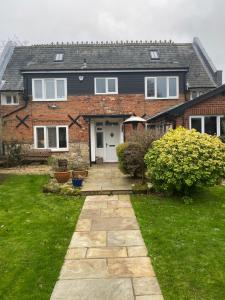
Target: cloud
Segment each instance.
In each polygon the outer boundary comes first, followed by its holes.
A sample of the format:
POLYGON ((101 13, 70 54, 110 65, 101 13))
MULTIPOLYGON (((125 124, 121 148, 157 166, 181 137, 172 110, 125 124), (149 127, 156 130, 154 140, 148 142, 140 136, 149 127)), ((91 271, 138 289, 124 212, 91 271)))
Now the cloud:
POLYGON ((130 0, 36 0, 9 0, 1 2, 0 36, 0 40, 6 40, 16 35, 19 39, 29 41, 30 43, 59 41, 104 40, 158 40, 171 39, 177 42, 191 42, 194 36, 198 36, 202 42, 217 68, 225 70, 225 57, 224 53, 225 43, 225 20, 224 16, 225 4, 224 0, 130 0))

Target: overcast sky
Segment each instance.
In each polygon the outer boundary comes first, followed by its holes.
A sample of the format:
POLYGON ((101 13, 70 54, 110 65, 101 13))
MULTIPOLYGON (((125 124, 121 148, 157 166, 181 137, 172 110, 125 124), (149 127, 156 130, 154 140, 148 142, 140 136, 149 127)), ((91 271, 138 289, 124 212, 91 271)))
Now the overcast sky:
POLYGON ((167 40, 171 39, 175 42, 190 42, 195 36, 199 37, 217 69, 223 69, 225 78, 225 0, 107 0, 0 0, 0 9, 1 13, 0 22, 0 42, 17 37, 22 41, 27 41, 29 44, 34 43, 46 43, 60 41, 69 42, 73 41, 120 40, 167 40))

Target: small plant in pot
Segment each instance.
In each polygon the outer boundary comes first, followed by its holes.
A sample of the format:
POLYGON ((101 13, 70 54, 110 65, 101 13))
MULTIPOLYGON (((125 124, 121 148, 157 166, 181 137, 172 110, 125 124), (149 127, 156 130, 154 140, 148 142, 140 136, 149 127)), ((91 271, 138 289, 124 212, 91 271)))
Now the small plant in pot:
POLYGON ((74 187, 81 187, 83 183, 83 177, 79 175, 78 177, 73 177, 72 179, 72 183, 74 187))
POLYGON ((70 170, 69 172, 67 168, 68 162, 68 161, 64 159, 59 159, 58 162, 58 168, 55 169, 54 176, 56 179, 58 183, 65 183, 69 180, 71 175, 70 170))
POLYGON ((88 176, 88 169, 87 164, 83 163, 77 163, 77 162, 72 164, 72 177, 74 178, 83 177, 83 178, 88 176))

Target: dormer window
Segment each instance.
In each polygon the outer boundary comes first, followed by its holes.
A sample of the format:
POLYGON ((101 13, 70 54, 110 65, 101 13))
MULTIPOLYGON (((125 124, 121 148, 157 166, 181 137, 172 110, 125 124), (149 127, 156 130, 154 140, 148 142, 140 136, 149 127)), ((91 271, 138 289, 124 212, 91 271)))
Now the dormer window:
POLYGON ((64 55, 63 53, 57 53, 55 56, 55 62, 59 62, 63 61, 64 55))
POLYGON ((12 94, 4 93, 6 94, 2 94, 1 97, 1 104, 4 105, 18 105, 19 103, 19 99, 17 94, 12 94))
POLYGON ((151 60, 159 60, 159 51, 157 50, 150 50, 150 56, 151 60))

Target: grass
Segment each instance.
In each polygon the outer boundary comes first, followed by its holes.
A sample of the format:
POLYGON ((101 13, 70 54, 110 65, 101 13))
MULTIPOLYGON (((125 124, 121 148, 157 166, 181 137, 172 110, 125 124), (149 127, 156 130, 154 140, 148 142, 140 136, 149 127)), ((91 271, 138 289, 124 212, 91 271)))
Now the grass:
POLYGON ((225 187, 218 186, 213 188, 203 189, 194 195, 194 203, 190 205, 185 205, 178 198, 168 197, 162 197, 153 195, 149 196, 132 196, 132 202, 147 247, 164 296, 165 300, 173 300, 182 299, 189 300, 194 299, 203 300, 219 300, 225 299, 225 187))
POLYGON ((59 274, 64 258, 70 240, 84 200, 81 198, 47 195, 42 193, 42 185, 49 179, 45 176, 24 175, 20 176, 14 176, 9 176, 0 186, 0 299, 14 300, 39 299, 49 299, 55 283, 59 274))

